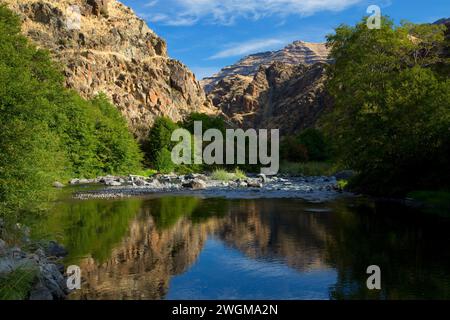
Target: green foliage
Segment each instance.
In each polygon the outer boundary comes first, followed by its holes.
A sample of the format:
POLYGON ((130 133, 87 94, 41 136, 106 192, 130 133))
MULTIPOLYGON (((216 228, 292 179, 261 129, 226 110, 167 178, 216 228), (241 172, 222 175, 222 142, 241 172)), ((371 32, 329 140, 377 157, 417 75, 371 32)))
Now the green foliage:
POLYGON ((450 81, 447 75, 443 76, 434 70, 437 63, 446 63, 439 53, 445 40, 442 26, 404 24, 400 26, 394 26, 392 21, 384 17, 381 30, 368 30, 365 20, 353 27, 343 25, 336 29, 336 34, 328 36, 328 44, 331 48, 331 56, 336 62, 330 66, 330 78, 328 88, 335 101, 334 111, 325 121, 326 130, 334 143, 336 153, 342 165, 357 170, 361 174, 350 184, 365 192, 383 194, 403 194, 410 189, 448 185, 450 181, 450 157, 450 136, 447 131, 450 126, 450 81))
POLYGON ((53 191, 50 184, 57 179, 64 179, 74 175, 88 177, 106 173, 118 174, 140 169, 141 156, 137 144, 129 133, 125 122, 117 110, 101 95, 91 101, 84 100, 79 95, 64 88, 62 74, 54 65, 46 51, 40 50, 28 43, 25 37, 20 34, 20 19, 4 6, 0 6, 0 200, 0 215, 4 216, 39 208, 44 203, 52 198, 53 191))
POLYGON ((92 100, 92 104, 97 113, 95 132, 97 144, 95 152, 100 163, 100 172, 117 174, 128 173, 141 169, 141 162, 143 158, 138 145, 129 131, 125 120, 118 110, 108 101, 106 95, 100 95, 92 100))
POLYGON ((345 190, 347 188, 348 184, 348 180, 339 180, 337 183, 337 187, 341 190, 345 190))
POLYGON ((247 177, 245 173, 239 169, 238 168, 233 172, 229 172, 223 169, 218 169, 213 172, 211 176, 211 179, 215 180, 224 181, 228 181, 240 179, 246 179, 247 177))
POLYGON ((66 259, 66 263, 72 263, 77 264, 82 257, 90 256, 100 263, 104 262, 109 258, 114 247, 118 245, 128 233, 130 221, 138 216, 143 201, 137 199, 129 199, 125 201, 99 201, 93 200, 78 202, 62 202, 55 206, 48 215, 46 215, 33 224, 33 238, 40 239, 52 238, 56 235, 63 237, 57 240, 61 242, 68 251, 69 255, 66 259))
POLYGON ((323 161, 327 160, 329 157, 329 146, 323 133, 317 129, 313 128, 306 129, 296 136, 289 136, 284 139, 281 145, 281 157, 286 160, 294 162, 323 161))
POLYGON ((309 161, 323 161, 328 159, 328 145, 325 138, 324 134, 320 131, 313 128, 309 128, 300 133, 297 139, 299 144, 304 146, 307 151, 309 161))
POLYGON ((176 144, 171 141, 172 132, 180 127, 167 117, 160 117, 156 119, 154 124, 149 133, 148 138, 143 144, 143 150, 144 150, 147 162, 152 165, 155 166, 158 159, 157 158, 162 149, 171 150, 176 144))
POLYGON ((176 166, 173 162, 171 158, 171 151, 165 148, 159 150, 156 155, 155 168, 161 173, 170 173, 174 172, 176 166))
POLYGON ((8 274, 0 274, 0 300, 22 300, 26 299, 36 279, 37 274, 37 270, 24 267, 16 269, 8 274))
POLYGON ((197 113, 193 113, 180 125, 189 131, 194 135, 194 122, 198 121, 202 122, 202 128, 204 132, 210 129, 216 129, 220 131, 225 135, 225 124, 224 119, 220 117, 210 116, 206 114, 197 113))

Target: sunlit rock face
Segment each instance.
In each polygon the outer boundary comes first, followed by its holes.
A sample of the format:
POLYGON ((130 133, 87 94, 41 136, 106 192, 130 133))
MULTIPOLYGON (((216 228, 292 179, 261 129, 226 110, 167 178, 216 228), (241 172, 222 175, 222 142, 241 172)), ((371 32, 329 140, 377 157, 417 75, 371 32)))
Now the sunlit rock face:
POLYGON ((246 128, 257 128, 280 129, 282 134, 291 134, 316 125, 321 115, 332 108, 331 97, 327 94, 325 86, 326 76, 326 63, 317 63, 313 65, 293 64, 282 62, 275 62, 268 66, 260 66, 258 70, 253 77, 238 75, 228 76, 216 84, 209 95, 214 105, 227 115, 236 126, 246 128))
POLYGON ((129 234, 112 252, 110 258, 106 262, 100 263, 91 257, 87 257, 80 262, 80 267, 83 273, 84 282, 81 290, 73 292, 72 299, 102 299, 142 299, 149 300, 162 299, 166 296, 171 278, 186 271, 196 260, 203 247, 211 228, 215 228, 214 222, 194 225, 188 219, 182 218, 175 224, 167 229, 159 230, 152 217, 134 220, 130 223, 129 234))
POLYGON ((201 81, 215 107, 222 111, 236 127, 249 128, 280 129, 283 135, 291 134, 316 125, 318 120, 323 113, 331 109, 332 103, 331 99, 325 90, 326 72, 326 65, 329 61, 329 50, 325 43, 312 43, 297 41, 278 51, 254 54, 244 58, 234 65, 224 68, 217 74, 201 81))
POLYGON ((105 93, 126 117, 133 132, 139 137, 144 137, 157 116, 167 116, 177 121, 192 112, 215 113, 202 88, 191 71, 180 62, 168 57, 166 42, 152 31, 143 20, 137 17, 130 8, 115 0, 4 0, 8 6, 20 15, 23 21, 23 33, 40 47, 50 50, 51 54, 64 70, 67 87, 75 89, 84 97, 90 98, 101 92, 105 93), (79 29, 73 24, 67 24, 73 20, 73 4, 81 15, 79 29))
POLYGON ((267 67, 271 65, 275 62, 279 62, 290 65, 296 65, 300 64, 311 65, 320 62, 327 62, 328 58, 329 50, 324 43, 313 43, 301 41, 296 41, 281 50, 253 54, 245 57, 233 65, 225 67, 218 73, 210 77, 204 78, 201 82, 207 92, 211 92, 220 81, 229 77, 239 75, 253 77, 261 67, 267 67))

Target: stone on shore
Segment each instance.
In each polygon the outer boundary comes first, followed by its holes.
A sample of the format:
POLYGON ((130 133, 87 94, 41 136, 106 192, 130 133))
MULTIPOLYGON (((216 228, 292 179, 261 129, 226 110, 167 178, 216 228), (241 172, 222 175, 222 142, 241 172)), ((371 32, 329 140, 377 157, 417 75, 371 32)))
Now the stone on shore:
POLYGON ((52 186, 55 188, 63 188, 66 186, 60 182, 56 181, 55 181, 52 186))
POLYGON ((201 180, 193 180, 183 184, 183 187, 195 190, 201 190, 206 189, 207 186, 205 182, 201 180))

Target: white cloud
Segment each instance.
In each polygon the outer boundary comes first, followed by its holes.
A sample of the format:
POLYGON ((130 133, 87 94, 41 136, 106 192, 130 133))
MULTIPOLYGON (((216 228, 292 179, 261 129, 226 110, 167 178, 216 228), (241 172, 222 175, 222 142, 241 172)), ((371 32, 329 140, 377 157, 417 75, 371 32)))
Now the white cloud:
POLYGON ((143 7, 149 8, 152 7, 156 6, 158 4, 158 0, 154 0, 152 1, 151 1, 143 5, 143 7))
POLYGON ((285 40, 272 38, 273 39, 265 39, 251 40, 246 42, 240 43, 229 44, 225 49, 215 54, 209 58, 210 60, 217 59, 227 58, 231 57, 247 55, 248 54, 262 51, 276 48, 282 46, 287 42, 285 40))
POLYGON ((170 25, 182 25, 195 24, 199 19, 204 19, 212 23, 227 25, 228 24, 233 24, 237 18, 243 18, 256 20, 268 16, 283 16, 294 15, 307 16, 322 11, 340 11, 345 9, 350 6, 362 1, 363 0, 166 0, 163 6, 158 5, 157 8, 160 12, 154 14, 164 14, 165 18, 157 20, 160 23, 170 25))
POLYGON ((195 24, 198 20, 198 18, 191 16, 184 16, 180 15, 172 17, 166 14, 162 13, 158 13, 154 14, 141 14, 142 17, 153 23, 161 23, 170 26, 191 26, 195 24))

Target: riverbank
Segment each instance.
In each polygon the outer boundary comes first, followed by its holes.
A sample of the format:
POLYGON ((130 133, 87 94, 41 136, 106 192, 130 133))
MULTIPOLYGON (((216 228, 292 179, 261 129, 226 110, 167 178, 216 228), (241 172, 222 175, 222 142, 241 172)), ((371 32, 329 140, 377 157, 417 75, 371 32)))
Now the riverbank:
MULTIPOLYGON (((0 238, 0 300, 64 300, 69 292, 67 288, 64 267, 62 259, 67 253, 63 247, 54 241, 44 242, 32 242, 28 237, 27 228, 17 224, 14 231, 20 236, 19 240, 7 242, 0 238)), ((0 223, 0 234, 4 234, 3 226, 0 223)))
POLYGON ((216 180, 213 175, 199 174, 178 175, 174 174, 163 175, 159 174, 149 177, 133 176, 121 177, 108 176, 90 180, 71 180, 70 185, 100 184, 105 187, 94 190, 75 192, 74 198, 81 200, 96 199, 105 199, 124 198, 134 196, 143 196, 156 193, 169 193, 173 195, 181 195, 195 193, 205 197, 221 197, 230 199, 237 198, 297 198, 314 202, 322 202, 345 196, 352 195, 341 190, 338 179, 334 176, 298 177, 292 177, 283 175, 270 177, 261 174, 229 181, 216 180))

